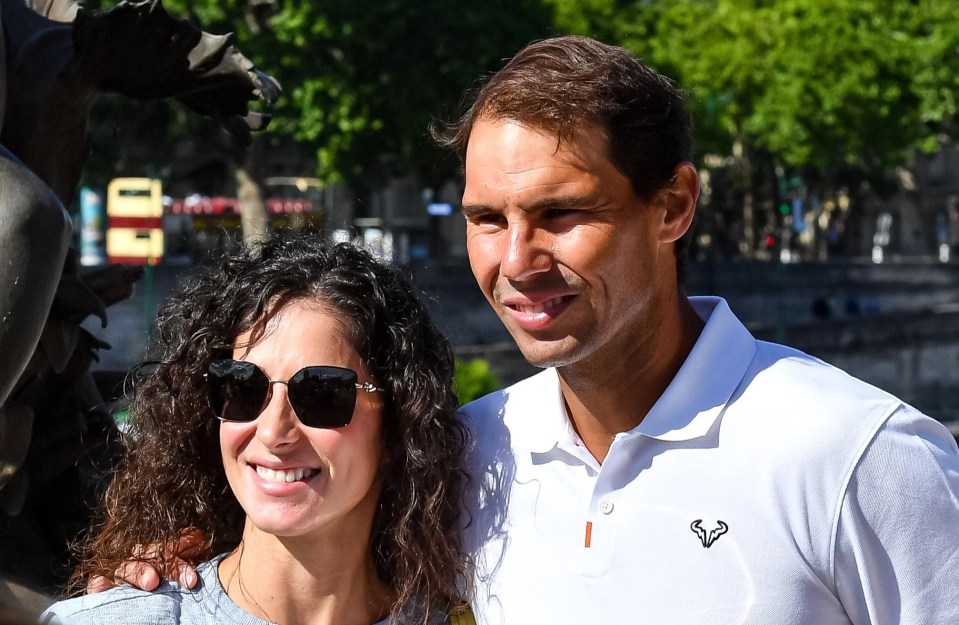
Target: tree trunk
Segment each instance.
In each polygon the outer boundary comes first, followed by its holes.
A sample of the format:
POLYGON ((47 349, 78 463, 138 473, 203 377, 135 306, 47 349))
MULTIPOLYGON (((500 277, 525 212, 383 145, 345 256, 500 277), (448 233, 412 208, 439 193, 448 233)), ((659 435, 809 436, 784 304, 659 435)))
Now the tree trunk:
POLYGON ((745 256, 751 259, 755 257, 756 247, 756 241, 753 184, 752 164, 745 145, 740 140, 734 142, 733 148, 735 179, 742 190, 743 236, 745 247, 742 251, 745 256))
POLYGON ((243 242, 246 246, 254 245, 268 239, 270 235, 269 221, 266 206, 259 185, 252 177, 243 165, 237 165, 235 172, 238 202, 240 206, 243 242))

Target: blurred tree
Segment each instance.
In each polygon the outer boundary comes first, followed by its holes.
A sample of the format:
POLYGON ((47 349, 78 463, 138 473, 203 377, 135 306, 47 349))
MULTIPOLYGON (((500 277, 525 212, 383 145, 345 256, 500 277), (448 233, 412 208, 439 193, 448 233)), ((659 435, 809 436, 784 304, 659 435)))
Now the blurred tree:
POLYGON ((638 44, 656 65, 670 68, 693 96, 702 150, 732 156, 748 201, 762 183, 765 207, 777 205, 787 187, 790 171, 801 176, 805 193, 831 197, 844 187, 854 194, 865 187, 881 196, 896 188, 889 180, 891 168, 908 163, 915 149, 935 150, 945 137, 954 137, 959 53, 959 5, 922 0, 894 4, 880 0, 831 1, 817 0, 664 0, 656 4, 655 36, 638 44))
POLYGON ((787 165, 810 166, 823 172, 845 164, 884 167, 901 163, 912 147, 927 145, 950 123, 955 111, 959 7, 924 0, 902 3, 867 0, 828 2, 821 0, 782 0, 774 3, 749 0, 664 0, 659 8, 658 37, 648 43, 653 61, 675 67, 684 86, 692 90, 704 121, 719 126, 732 141, 745 140, 769 149, 787 165))
POLYGON ((426 131, 432 118, 453 115, 464 88, 483 73, 497 69, 502 60, 531 39, 548 35, 552 16, 539 0, 496 0, 480 4, 466 0, 423 0, 413 3, 399 1, 307 0, 298 2, 270 0, 167 0, 170 10, 194 15, 209 28, 234 31, 242 46, 259 65, 268 69, 284 86, 287 94, 276 108, 271 132, 290 135, 317 153, 320 177, 328 181, 344 180, 359 189, 375 187, 390 175, 413 172, 438 183, 457 167, 455 161, 444 156, 432 144, 426 131))
POLYGON ((466 0, 422 0, 416 3, 396 2, 358 3, 348 0, 325 4, 329 13, 330 35, 324 44, 329 56, 302 70, 305 80, 291 98, 312 115, 297 126, 297 136, 319 142, 321 164, 353 180, 411 169, 429 178, 442 179, 449 171, 432 172, 439 155, 425 131, 432 116, 447 117, 454 112, 464 88, 483 73, 498 69, 502 61, 530 39, 543 35, 549 19, 536 1, 495 0, 491 3, 477 3, 466 0), (384 153, 394 158, 385 168, 376 167, 384 153), (315 75, 325 68, 330 75, 324 79, 315 75))
POLYGON ((480 358, 474 358, 467 361, 456 360, 455 367, 453 389, 461 405, 468 403, 473 400, 500 389, 502 385, 498 377, 491 371, 490 364, 487 360, 480 358))
MULTIPOLYGON (((425 132, 430 119, 454 116, 460 92, 478 76, 492 70, 527 41, 559 32, 579 32, 627 47, 679 82, 690 93, 701 157, 712 155, 728 169, 721 179, 731 181, 730 203, 748 208, 746 230, 752 244, 775 219, 788 180, 802 180, 804 192, 828 196, 844 186, 854 193, 864 186, 882 195, 896 189, 889 168, 906 163, 915 149, 933 150, 956 135, 956 102, 959 85, 959 5, 931 0, 891 3, 880 0, 499 0, 479 5, 465 0, 379 1, 319 0, 166 0, 172 12, 193 16, 213 31, 234 31, 244 50, 285 85, 288 93, 275 110, 274 136, 290 136, 317 156, 322 179, 346 180, 361 197, 391 175, 415 172, 427 186, 438 186, 457 166, 455 160, 436 151, 425 132)), ((100 134, 115 146, 124 136, 115 120, 125 120, 150 139, 154 155, 169 155, 189 136, 209 154, 219 151, 211 125, 201 126, 180 113, 158 109, 154 114, 108 115, 114 131, 100 134)))
POLYGON ((655 3, 648 0, 542 0, 553 12, 553 22, 559 32, 589 36, 605 42, 624 45, 627 40, 633 38, 641 39, 648 34, 651 23, 656 19, 655 3))
MULTIPOLYGON (((806 192, 829 194, 844 186, 855 192, 864 185, 881 195, 895 189, 889 178, 891 168, 908 162, 915 149, 934 150, 957 135, 956 111, 959 88, 959 5, 935 0, 888 2, 880 0, 546 0, 555 8, 558 28, 593 35, 627 47, 675 79, 688 91, 697 127, 697 145, 701 156, 715 155, 732 170, 726 177, 738 187, 734 200, 749 213, 753 201, 772 217, 789 180, 799 175, 806 192)), ((757 216, 753 236, 760 236, 763 219, 757 216)))
MULTIPOLYGON (((133 110, 124 102, 104 100, 94 118, 91 165, 87 179, 99 186, 130 167, 169 179, 171 163, 182 163, 186 153, 196 169, 207 163, 214 172, 223 164, 233 173, 221 182, 238 188, 238 195, 256 196, 249 187, 261 144, 289 141, 317 157, 319 177, 327 182, 346 181, 360 201, 392 175, 417 174, 426 186, 437 187, 459 167, 455 158, 433 146, 427 127, 434 118, 447 119, 457 114, 462 91, 482 74, 495 70, 525 42, 551 34, 552 12, 541 0, 494 0, 480 5, 467 0, 373 1, 341 0, 164 0, 170 13, 190 18, 212 32, 232 32, 247 55, 284 85, 285 96, 271 108, 274 118, 267 137, 257 137, 250 152, 241 152, 218 130, 164 104, 133 110)), ((111 5, 115 0, 89 0, 87 8, 111 5)))

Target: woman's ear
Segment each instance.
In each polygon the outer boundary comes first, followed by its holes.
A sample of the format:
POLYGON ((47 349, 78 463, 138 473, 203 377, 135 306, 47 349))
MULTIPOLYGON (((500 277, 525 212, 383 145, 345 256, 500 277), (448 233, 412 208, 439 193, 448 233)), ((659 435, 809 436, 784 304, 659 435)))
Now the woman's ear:
POLYGON ((665 209, 664 219, 660 237, 662 242, 674 242, 679 239, 687 232, 691 225, 694 217, 700 189, 698 173, 693 165, 688 162, 681 162, 676 168, 670 185, 660 191, 660 197, 665 209))

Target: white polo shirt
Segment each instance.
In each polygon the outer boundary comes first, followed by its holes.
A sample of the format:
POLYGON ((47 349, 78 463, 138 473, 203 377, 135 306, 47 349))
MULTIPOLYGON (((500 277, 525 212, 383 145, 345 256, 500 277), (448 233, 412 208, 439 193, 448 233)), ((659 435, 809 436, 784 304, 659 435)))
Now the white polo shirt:
POLYGON ((894 397, 812 357, 786 347, 755 340, 719 298, 691 298, 698 314, 708 323, 678 374, 637 429, 617 435, 602 466, 584 447, 567 418, 556 371, 550 369, 464 407, 477 443, 471 458, 478 492, 466 532, 467 546, 477 558, 474 609, 479 625, 593 624, 722 625, 959 624, 959 454, 949 430, 894 397))

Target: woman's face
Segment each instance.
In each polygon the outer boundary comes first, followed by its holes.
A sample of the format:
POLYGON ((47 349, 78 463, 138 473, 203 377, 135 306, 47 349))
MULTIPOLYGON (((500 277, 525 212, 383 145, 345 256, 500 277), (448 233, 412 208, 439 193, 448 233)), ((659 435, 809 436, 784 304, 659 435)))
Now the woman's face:
MULTIPOLYGON (((287 537, 322 534, 337 540, 354 539, 366 543, 379 496, 379 471, 385 454, 381 437, 382 393, 358 391, 351 424, 337 429, 306 428, 298 419, 289 402, 286 384, 272 384, 272 397, 253 423, 223 422, 220 427, 221 452, 228 482, 247 516, 247 530, 287 537)), ((232 358, 256 364, 270 379, 286 381, 304 366, 329 365, 355 370, 359 383, 374 382, 334 313, 312 302, 291 302, 269 319, 264 336, 249 346, 250 331, 238 336, 232 358)))

